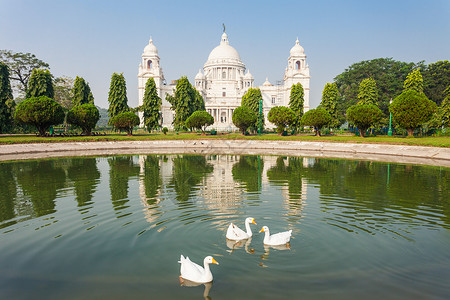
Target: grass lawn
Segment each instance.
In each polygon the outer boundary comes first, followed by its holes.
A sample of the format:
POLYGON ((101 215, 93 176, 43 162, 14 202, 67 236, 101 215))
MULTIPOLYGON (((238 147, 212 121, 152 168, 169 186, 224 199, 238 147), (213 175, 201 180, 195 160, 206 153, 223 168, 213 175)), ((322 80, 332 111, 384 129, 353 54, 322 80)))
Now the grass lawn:
POLYGON ((93 136, 55 137, 38 137, 34 135, 0 135, 0 144, 35 143, 66 142, 84 142, 107 141, 134 141, 157 140, 200 139, 217 139, 240 140, 244 139, 253 140, 269 140, 292 141, 314 141, 329 142, 352 143, 396 144, 401 145, 431 146, 438 147, 450 147, 450 136, 430 137, 423 137, 409 138, 397 136, 380 136, 363 138, 354 136, 328 136, 316 137, 311 135, 279 136, 275 134, 270 134, 243 136, 239 134, 231 133, 227 133, 215 135, 202 135, 195 133, 169 133, 166 135, 159 133, 152 134, 146 133, 138 133, 132 136, 127 136, 124 134, 110 134, 103 136, 93 136))

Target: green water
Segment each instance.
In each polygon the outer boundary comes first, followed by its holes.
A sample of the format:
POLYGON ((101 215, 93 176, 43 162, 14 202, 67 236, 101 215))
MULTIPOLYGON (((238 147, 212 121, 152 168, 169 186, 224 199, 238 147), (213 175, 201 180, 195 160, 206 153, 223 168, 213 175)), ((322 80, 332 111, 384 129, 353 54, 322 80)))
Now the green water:
POLYGON ((0 299, 203 299, 207 295, 212 299, 446 299, 450 293, 450 170, 445 168, 374 162, 292 157, 157 155, 139 155, 93 158, 76 158, 0 163, 0 299), (199 264, 206 255, 211 255, 221 264, 211 266, 214 277, 212 285, 192 287, 180 286, 178 260, 181 253, 199 264), (258 225, 252 225, 254 237, 246 243, 235 245, 226 242, 225 234, 228 224, 232 222, 242 227, 246 216, 254 217, 258 225), (264 248, 262 235, 257 232, 266 224, 273 233, 293 229, 290 249, 264 248))

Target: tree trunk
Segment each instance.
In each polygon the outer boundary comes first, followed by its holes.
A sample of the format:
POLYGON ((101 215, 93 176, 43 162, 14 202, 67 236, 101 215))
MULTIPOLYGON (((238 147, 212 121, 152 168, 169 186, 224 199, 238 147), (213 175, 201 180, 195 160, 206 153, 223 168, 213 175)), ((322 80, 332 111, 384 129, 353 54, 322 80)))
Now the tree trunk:
POLYGON ((363 139, 365 136, 365 131, 367 130, 363 129, 359 129, 358 127, 359 133, 360 131, 360 135, 363 139))
POLYGON ((414 135, 414 128, 407 128, 407 132, 409 137, 413 137, 414 135))

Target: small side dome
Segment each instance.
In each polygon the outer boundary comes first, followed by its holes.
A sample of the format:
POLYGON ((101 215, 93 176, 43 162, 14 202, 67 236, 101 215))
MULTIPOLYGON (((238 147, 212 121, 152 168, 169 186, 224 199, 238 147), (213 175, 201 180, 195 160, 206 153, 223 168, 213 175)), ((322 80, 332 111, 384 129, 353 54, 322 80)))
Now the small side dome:
POLYGON ((254 79, 254 78, 248 69, 247 72, 244 76, 244 79, 254 79))
POLYGON ((149 43, 144 49, 144 54, 152 55, 156 54, 157 56, 158 52, 158 51, 156 47, 153 43, 152 37, 151 39, 150 37, 149 43))
POLYGON ((301 46, 300 46, 298 38, 297 37, 296 44, 291 48, 290 52, 290 56, 304 56, 304 48, 301 46))
POLYGON ((205 76, 201 71, 201 69, 199 69, 199 70, 196 76, 195 75, 195 80, 202 80, 206 77, 205 76))
POLYGON ((263 82, 263 86, 271 86, 273 85, 269 82, 267 76, 266 79, 264 83, 263 82))

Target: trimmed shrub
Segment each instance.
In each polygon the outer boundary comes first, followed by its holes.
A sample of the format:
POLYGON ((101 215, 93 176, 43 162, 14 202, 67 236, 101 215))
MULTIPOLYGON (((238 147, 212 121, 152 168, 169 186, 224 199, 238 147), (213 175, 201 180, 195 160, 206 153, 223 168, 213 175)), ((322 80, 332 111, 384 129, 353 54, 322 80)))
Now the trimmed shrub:
POLYGON ((195 111, 192 115, 188 117, 185 123, 185 127, 193 129, 192 128, 198 129, 202 131, 202 134, 205 134, 205 130, 207 126, 214 124, 214 119, 208 112, 204 111, 195 111))
POLYGON ((111 119, 111 124, 118 130, 123 130, 127 132, 127 135, 132 135, 133 127, 137 126, 140 124, 140 120, 138 116, 134 113, 129 111, 130 112, 123 112, 117 115, 111 119))
POLYGON ((347 119, 357 127, 360 133, 360 137, 364 137, 366 130, 380 121, 382 117, 382 113, 380 109, 376 106, 372 104, 358 104, 350 107, 347 111, 347 119))
POLYGON ((301 124, 305 126, 311 126, 314 128, 316 136, 320 136, 320 131, 322 127, 326 125, 331 121, 331 117, 329 113, 325 109, 321 108, 317 108, 308 111, 302 116, 301 120, 301 124))
POLYGON ((281 135, 285 129, 285 127, 290 125, 295 122, 296 118, 296 116, 293 110, 287 107, 282 106, 272 107, 268 114, 268 119, 269 121, 277 126, 277 133, 281 135))
POLYGON ((257 120, 257 116, 251 109, 246 106, 240 106, 242 107, 238 107, 233 111, 232 120, 233 124, 240 129, 244 136, 247 129, 255 124, 257 120))
POLYGON ((67 123, 80 127, 85 135, 91 135, 91 132, 95 127, 97 123, 100 118, 100 115, 98 110, 94 104, 87 103, 87 104, 78 105, 74 107, 68 112, 67 117, 67 123))

